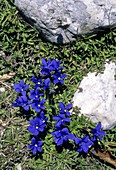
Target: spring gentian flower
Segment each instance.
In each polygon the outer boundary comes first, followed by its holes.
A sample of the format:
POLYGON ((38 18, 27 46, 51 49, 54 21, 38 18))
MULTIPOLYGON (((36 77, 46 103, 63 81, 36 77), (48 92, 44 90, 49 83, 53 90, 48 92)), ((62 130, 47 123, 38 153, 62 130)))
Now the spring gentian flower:
POLYGON ((50 87, 50 78, 48 78, 44 80, 43 85, 43 90, 49 89, 50 87))
POLYGON ((35 84, 34 88, 37 89, 39 87, 43 87, 43 85, 42 78, 37 78, 34 76, 33 75, 32 80, 35 84))
POLYGON ((39 114, 40 118, 44 120, 45 118, 44 110, 43 112, 42 110, 39 114))
POLYGON ((60 83, 63 84, 64 82, 64 78, 68 75, 64 74, 63 74, 59 72, 57 74, 53 74, 53 79, 54 77, 53 83, 56 84, 60 83))
POLYGON ((46 125, 46 120, 44 120, 38 117, 33 118, 35 119, 30 120, 30 126, 28 128, 29 133, 30 132, 35 136, 36 136, 41 132, 43 132, 46 125))
POLYGON ((54 140, 57 146, 62 145, 65 140, 65 142, 68 141, 70 133, 69 132, 68 128, 63 128, 63 129, 52 132, 53 137, 54 135, 54 140))
POLYGON ((93 143, 90 139, 89 141, 89 136, 84 136, 79 143, 79 149, 78 147, 77 151, 80 152, 88 153, 89 149, 89 147, 91 147, 93 143))
POLYGON ((51 58, 50 60, 49 58, 47 62, 43 57, 42 60, 42 66, 39 67, 42 69, 41 72, 42 75, 48 75, 46 76, 50 75, 51 71, 55 70, 54 69, 53 65, 51 63, 51 58))
POLYGON ((29 110, 29 106, 31 103, 30 99, 29 101, 28 99, 24 94, 23 96, 19 96, 15 101, 17 103, 12 103, 12 106, 17 107, 23 107, 24 109, 24 110, 28 111, 29 110))
POLYGON ((33 101, 33 103, 31 105, 33 109, 37 112, 40 112, 45 109, 44 103, 47 101, 44 99, 40 100, 42 101, 35 101, 37 100, 33 101))
POLYGON ((31 141, 33 143, 27 146, 29 147, 27 148, 31 149, 33 154, 36 154, 38 152, 42 152, 42 143, 43 145, 42 141, 38 141, 33 137, 31 141))
POLYGON ((54 116, 54 120, 57 120, 55 127, 59 129, 60 128, 65 125, 65 124, 70 122, 71 120, 68 118, 66 118, 65 114, 59 114, 58 116, 54 116))
POLYGON ((64 67, 60 67, 60 61, 58 60, 57 62, 54 58, 51 63, 53 65, 54 69, 54 70, 56 73, 60 72, 63 68, 64 67))
POLYGON ((91 139, 93 142, 97 140, 97 138, 100 140, 102 140, 102 136, 105 136, 107 134, 105 132, 101 130, 101 123, 99 123, 95 128, 91 130, 91 132, 93 135, 93 137, 91 139))
POLYGON ((40 92, 38 88, 34 90, 30 90, 30 99, 33 100, 38 100, 36 101, 40 100, 40 96, 43 96, 43 93, 40 92))
POLYGON ((26 93, 26 91, 29 87, 29 85, 25 84, 24 85, 24 80, 21 80, 20 83, 15 83, 14 86, 15 91, 22 94, 23 95, 27 94, 26 93))
POLYGON ((61 102, 59 102, 60 112, 62 114, 66 114, 66 116, 70 116, 70 114, 69 110, 72 108, 72 104, 71 103, 66 106, 61 102))

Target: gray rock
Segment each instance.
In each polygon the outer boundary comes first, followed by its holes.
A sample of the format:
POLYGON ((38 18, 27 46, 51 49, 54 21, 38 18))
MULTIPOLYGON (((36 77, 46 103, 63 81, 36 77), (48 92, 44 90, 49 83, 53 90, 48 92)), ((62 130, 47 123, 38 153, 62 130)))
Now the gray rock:
POLYGON ((101 27, 115 27, 116 25, 116 0, 64 0, 14 0, 14 3, 27 18, 29 22, 33 23, 34 26, 40 31, 42 36, 47 40, 51 42, 53 42, 57 44, 64 44, 77 39, 77 35, 80 34, 90 33, 96 31, 102 30, 103 28, 101 27))
POLYGON ((114 77, 116 73, 116 67, 115 63, 110 62, 109 65, 107 62, 105 65, 105 69, 103 74, 99 73, 96 77, 96 73, 88 73, 87 77, 84 77, 84 78, 80 84, 78 89, 76 93, 74 95, 73 100, 74 104, 73 105, 74 107, 77 106, 81 109, 80 111, 80 115, 82 114, 88 117, 95 123, 101 122, 103 129, 109 129, 115 126, 116 124, 116 81, 114 78, 114 77), (81 91, 79 90, 80 88, 81 90, 81 91))

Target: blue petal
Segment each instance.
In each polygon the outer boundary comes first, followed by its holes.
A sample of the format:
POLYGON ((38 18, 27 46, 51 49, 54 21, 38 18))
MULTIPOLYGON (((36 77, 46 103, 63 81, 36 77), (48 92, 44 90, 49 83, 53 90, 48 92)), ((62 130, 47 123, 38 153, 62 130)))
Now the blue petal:
POLYGON ((32 133, 33 135, 37 136, 39 134, 39 130, 38 132, 35 127, 29 126, 28 129, 28 131, 32 133))
POLYGON ((59 102, 59 106, 63 111, 65 108, 65 107, 63 103, 61 102, 59 102))
POLYGON ((53 82, 55 84, 57 84, 59 82, 58 79, 54 79, 53 82))
POLYGON ((37 144, 36 143, 36 139, 33 137, 31 140, 33 145, 37 144))
POLYGON ((23 96, 26 96, 26 91, 23 91, 21 92, 23 96))
POLYGON ((47 63, 45 59, 43 57, 42 60, 42 64, 45 66, 47 66, 47 63))
POLYGON ((68 75, 64 74, 61 74, 63 75, 60 77, 64 78, 68 75))
POLYGON ((34 119, 34 120, 36 124, 40 123, 41 119, 40 118, 36 116, 34 119))
POLYGON ((43 120, 45 116, 44 117, 44 113, 45 112, 41 111, 40 116, 43 120))
POLYGON ((81 139, 77 137, 75 137, 74 141, 75 139, 75 144, 78 145, 80 143, 81 139))
POLYGON ((12 106, 16 107, 20 106, 16 103, 12 103, 12 106))
POLYGON ((68 139, 75 140, 75 136, 74 135, 70 133, 70 134, 67 135, 68 139))
POLYGON ((94 142, 96 141, 96 136, 92 136, 94 137, 91 137, 91 141, 94 142))
POLYGON ((50 84, 50 78, 47 78, 44 82, 46 86, 49 86, 50 84))
POLYGON ((40 126, 38 130, 41 132, 45 131, 43 130, 45 129, 41 127, 40 126))
POLYGON ((58 146, 63 144, 63 138, 59 138, 61 139, 58 139, 57 143, 57 147, 58 146))
POLYGON ((62 124, 62 122, 60 121, 58 121, 55 126, 56 128, 60 128, 62 124))
POLYGON ((21 91, 21 89, 17 88, 15 88, 15 91, 18 93, 22 92, 21 91))
POLYGON ((62 131, 62 133, 66 134, 70 133, 69 132, 68 128, 63 128, 62 131))
POLYGON ((87 144, 88 146, 92 146, 93 144, 94 143, 90 140, 88 140, 87 144))
POLYGON ((29 106, 27 105, 28 106, 24 106, 24 110, 28 111, 29 110, 29 106))
POLYGON ((82 142, 88 142, 89 137, 87 136, 85 136, 82 138, 82 142))
POLYGON ((34 136, 37 136, 39 133, 38 129, 37 131, 36 129, 33 133, 34 136))
POLYGON ((58 122, 61 118, 59 116, 55 116, 53 117, 55 121, 56 119, 58 122))
POLYGON ((57 131, 56 136, 58 138, 62 136, 62 135, 61 131, 57 131))
POLYGON ((21 80, 20 83, 21 86, 24 86, 24 80, 21 80))
POLYGON ((70 116, 70 112, 66 112, 66 116, 70 116))
POLYGON ((32 145, 28 145, 28 148, 32 150, 34 147, 34 145, 30 144, 32 145))
POLYGON ((44 100, 43 98, 40 103, 43 104, 46 102, 45 98, 44 100))
POLYGON ((14 86, 15 89, 20 88, 19 84, 15 83, 14 86))
POLYGON ((67 122, 71 122, 72 121, 68 118, 67 118, 63 121, 67 122))
POLYGON ((38 152, 42 152, 42 148, 41 147, 37 147, 38 152))
POLYGON ((38 141, 37 144, 39 146, 40 146, 44 143, 42 141, 38 141))
POLYGON ((99 123, 96 127, 95 129, 98 131, 100 131, 101 127, 101 123, 99 123))
POLYGON ((64 80, 61 79, 60 82, 62 84, 64 84, 64 80))
POLYGON ((31 119, 33 120, 30 120, 30 124, 33 126, 36 126, 35 119, 31 119))
POLYGON ((62 120, 63 119, 65 118, 65 114, 59 114, 59 116, 62 120))
POLYGON ((100 135, 105 136, 106 134, 106 132, 102 131, 101 130, 100 135))
POLYGON ((61 134, 60 130, 56 131, 51 132, 52 135, 56 137, 60 137, 61 135, 61 134))
POLYGON ((37 151, 37 147, 34 147, 32 151, 34 155, 37 151))
POLYGON ((67 105, 66 108, 68 110, 72 108, 72 104, 71 103, 67 105))
POLYGON ((83 144, 82 147, 83 151, 86 153, 88 153, 89 148, 87 148, 89 147, 83 144))
POLYGON ((77 150, 78 152, 82 152, 82 148, 80 146, 77 150))

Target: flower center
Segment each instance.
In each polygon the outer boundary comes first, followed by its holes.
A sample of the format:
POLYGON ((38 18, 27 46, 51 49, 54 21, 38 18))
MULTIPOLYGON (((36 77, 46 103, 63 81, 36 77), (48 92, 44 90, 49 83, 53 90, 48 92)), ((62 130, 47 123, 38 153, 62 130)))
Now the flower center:
POLYGON ((38 129, 38 126, 36 126, 36 129, 38 129))
POLYGON ((58 81, 59 80, 62 78, 58 77, 58 81))
POLYGON ((37 144, 35 144, 35 147, 37 147, 37 144))

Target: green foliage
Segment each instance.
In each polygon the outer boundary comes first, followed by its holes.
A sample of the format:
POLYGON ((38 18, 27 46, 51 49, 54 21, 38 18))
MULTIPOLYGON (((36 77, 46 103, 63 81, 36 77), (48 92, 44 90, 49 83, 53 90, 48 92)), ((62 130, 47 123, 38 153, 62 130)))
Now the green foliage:
MULTIPOLYGON (((52 131, 54 124, 49 127, 49 133, 44 140, 45 144, 43 145, 45 152, 40 157, 36 158, 31 156, 31 154, 27 148, 27 144, 29 143, 29 134, 27 133, 28 119, 28 115, 25 116, 25 112, 21 114, 19 109, 16 109, 11 106, 12 101, 14 101, 15 95, 13 89, 13 85, 15 82, 19 82, 22 78, 28 83, 32 75, 34 74, 38 75, 39 73, 41 61, 42 57, 60 59, 65 69, 64 70, 68 75, 65 82, 66 88, 63 93, 58 95, 55 99, 55 103, 61 101, 67 104, 68 101, 72 102, 71 101, 74 93, 77 89, 79 84, 83 77, 90 71, 94 71, 99 72, 104 70, 103 66, 106 59, 116 62, 116 29, 112 30, 101 35, 83 36, 78 38, 76 42, 63 46, 59 46, 53 45, 47 42, 42 41, 40 37, 39 32, 28 23, 24 20, 16 8, 11 1, 4 0, 0 0, 1 7, 0 10, 0 19, 1 23, 0 28, 0 48, 5 54, 4 56, 0 56, 0 75, 7 74, 10 72, 16 72, 16 75, 11 79, 4 83, 0 82, 0 86, 4 86, 6 90, 5 93, 0 94, 0 129, 2 133, 1 136, 0 145, 1 149, 0 154, 1 154, 0 161, 1 169, 5 170, 16 169, 17 164, 21 163, 22 169, 35 170, 39 169, 40 170, 62 170, 67 169, 71 170, 73 169, 77 170, 92 169, 98 170, 99 169, 105 169, 109 170, 113 168, 112 167, 103 162, 101 162, 95 158, 90 155, 84 158, 83 155, 79 156, 77 152, 72 151, 70 148, 66 148, 61 152, 60 150, 56 151, 56 149, 53 143, 53 139, 50 133, 52 131)), ((78 117, 79 110, 76 108, 75 114, 71 116, 72 121, 69 128, 71 132, 78 136, 82 136, 85 130, 94 126, 91 122, 84 117, 78 117)), ((111 130, 107 131, 107 135, 103 141, 106 147, 110 146, 112 144, 111 149, 114 156, 116 156, 116 147, 112 143, 116 142, 116 127, 111 130)), ((50 112, 50 107, 48 103, 47 107, 50 112)))

